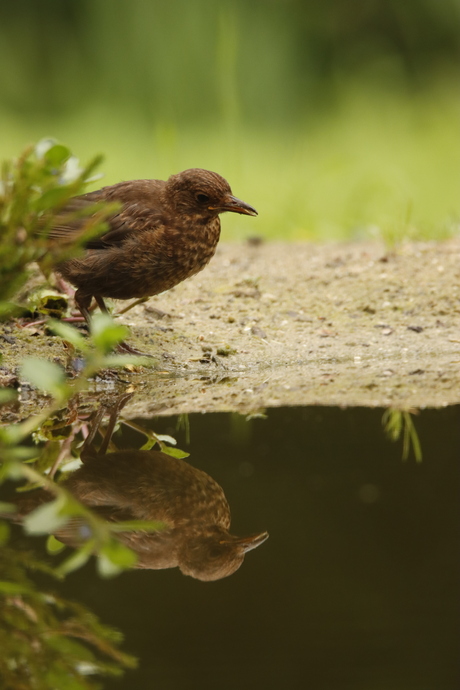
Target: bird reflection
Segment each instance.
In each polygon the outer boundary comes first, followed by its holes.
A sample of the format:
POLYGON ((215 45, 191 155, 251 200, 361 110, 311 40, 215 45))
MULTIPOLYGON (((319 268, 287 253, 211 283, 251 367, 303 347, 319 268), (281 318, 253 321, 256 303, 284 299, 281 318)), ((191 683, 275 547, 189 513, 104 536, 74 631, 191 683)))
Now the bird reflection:
MULTIPOLYGON (((217 580, 229 576, 239 568, 247 552, 262 544, 269 536, 264 532, 245 537, 237 537, 230 533, 230 509, 222 488, 207 474, 184 461, 155 450, 118 450, 107 453, 116 420, 125 397, 111 411, 109 424, 100 448, 96 449, 94 440, 107 409, 99 408, 81 453, 82 466, 74 472, 62 483, 76 498, 107 520, 116 522, 130 520, 156 520, 163 522, 166 528, 157 532, 131 531, 119 533, 116 537, 134 551, 138 559, 134 567, 146 569, 161 569, 179 567, 183 574, 205 581, 217 580)), ((64 527, 55 532, 55 536, 66 544, 76 546, 90 535, 90 528, 79 518, 72 518, 64 527)))

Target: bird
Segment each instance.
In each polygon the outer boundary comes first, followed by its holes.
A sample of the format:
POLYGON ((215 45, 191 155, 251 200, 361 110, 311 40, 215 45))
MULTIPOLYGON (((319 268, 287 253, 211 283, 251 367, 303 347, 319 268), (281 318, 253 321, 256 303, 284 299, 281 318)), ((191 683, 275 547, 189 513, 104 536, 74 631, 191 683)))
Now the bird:
POLYGON ((219 215, 226 211, 253 216, 259 215, 255 208, 234 196, 228 182, 218 173, 198 168, 192 168, 170 176, 167 180, 147 179, 120 182, 73 198, 57 216, 47 231, 49 240, 62 246, 75 242, 81 234, 82 215, 100 202, 119 202, 119 209, 106 219, 108 228, 102 230, 100 235, 83 242, 83 255, 64 260, 55 267, 56 272, 76 288, 75 303, 91 328, 90 307, 93 296, 102 311, 107 311, 104 298, 120 299, 147 298, 165 291, 202 270, 209 262, 215 253, 220 236, 221 226, 219 215), (69 214, 81 218, 69 221, 69 214))
MULTIPOLYGON (((121 541, 135 552, 138 558, 135 568, 158 569, 179 567, 183 574, 205 581, 217 580, 232 574, 240 567, 246 553, 260 545, 269 536, 265 531, 245 538, 230 534, 230 509, 222 488, 206 473, 183 460, 155 450, 144 451, 131 449, 112 452, 104 456, 91 455, 86 457, 84 465, 73 473, 63 484, 74 496, 101 516, 111 521, 138 520, 153 520, 162 522, 166 528, 153 533, 144 531, 127 531, 118 535, 121 541)), ((78 543, 80 531, 84 536, 89 529, 78 519, 69 521, 69 525, 54 535, 65 543, 78 543)))
MULTIPOLYGON (((99 516, 111 522, 138 520, 160 521, 165 528, 154 532, 135 530, 116 533, 116 538, 135 552, 138 560, 133 567, 141 569, 162 569, 178 567, 183 574, 202 581, 215 581, 231 575, 241 566, 246 553, 262 544, 269 537, 266 531, 242 537, 230 533, 231 513, 223 489, 212 477, 183 460, 159 451, 126 449, 106 453, 120 405, 111 412, 109 425, 99 451, 92 442, 105 412, 102 406, 98 411, 81 453, 82 465, 59 484, 99 516)), ((57 539, 73 547, 81 546, 85 539, 91 537, 91 527, 82 517, 71 517, 66 524, 52 533, 57 539)), ((20 524, 25 515, 53 498, 45 489, 37 489, 21 496, 16 503, 17 513, 9 513, 4 516, 20 524)))

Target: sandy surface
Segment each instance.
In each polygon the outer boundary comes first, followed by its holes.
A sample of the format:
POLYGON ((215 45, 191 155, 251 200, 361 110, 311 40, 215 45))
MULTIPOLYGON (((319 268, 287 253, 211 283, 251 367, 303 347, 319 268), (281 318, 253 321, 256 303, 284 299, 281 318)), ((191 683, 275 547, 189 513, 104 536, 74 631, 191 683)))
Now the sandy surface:
MULTIPOLYGON (((153 368, 118 374, 125 384, 103 378, 93 385, 99 390, 130 386, 139 391, 125 410, 127 417, 202 411, 235 410, 251 413, 270 406, 289 405, 394 406, 408 408, 438 407, 460 402, 460 238, 441 243, 408 243, 390 252, 378 243, 321 245, 303 244, 221 244, 211 264, 200 274, 120 317, 131 329, 130 344, 155 356, 153 368)), ((0 335, 5 379, 27 353, 65 360, 60 339, 44 335, 42 328, 20 328, 8 323, 0 335)), ((35 397, 29 393, 24 397, 24 410, 35 407, 35 397)))

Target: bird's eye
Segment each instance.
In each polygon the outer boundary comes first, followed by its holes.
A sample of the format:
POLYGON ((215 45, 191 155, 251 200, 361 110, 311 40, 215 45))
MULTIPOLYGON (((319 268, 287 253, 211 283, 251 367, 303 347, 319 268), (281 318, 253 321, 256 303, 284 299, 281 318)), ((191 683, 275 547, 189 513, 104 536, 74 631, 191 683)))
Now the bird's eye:
POLYGON ((207 203, 210 201, 210 197, 207 195, 203 193, 198 193, 196 196, 196 200, 200 203, 207 203))
POLYGON ((211 559, 215 559, 219 558, 222 554, 222 548, 221 548, 216 545, 214 545, 210 547, 208 551, 208 555, 211 559))

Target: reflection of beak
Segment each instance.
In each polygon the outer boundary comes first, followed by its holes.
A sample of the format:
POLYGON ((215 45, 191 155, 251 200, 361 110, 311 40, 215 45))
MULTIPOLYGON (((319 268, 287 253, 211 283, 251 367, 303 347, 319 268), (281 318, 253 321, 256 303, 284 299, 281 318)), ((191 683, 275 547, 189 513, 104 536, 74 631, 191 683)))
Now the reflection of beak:
POLYGON ((226 211, 253 216, 257 216, 258 214, 256 210, 251 206, 245 202, 233 196, 229 195, 221 206, 217 207, 209 207, 210 210, 216 210, 220 213, 226 211))
POLYGON ((261 533, 247 537, 241 538, 236 538, 236 544, 243 548, 243 552, 246 553, 251 550, 256 548, 266 541, 269 535, 267 531, 261 533))

